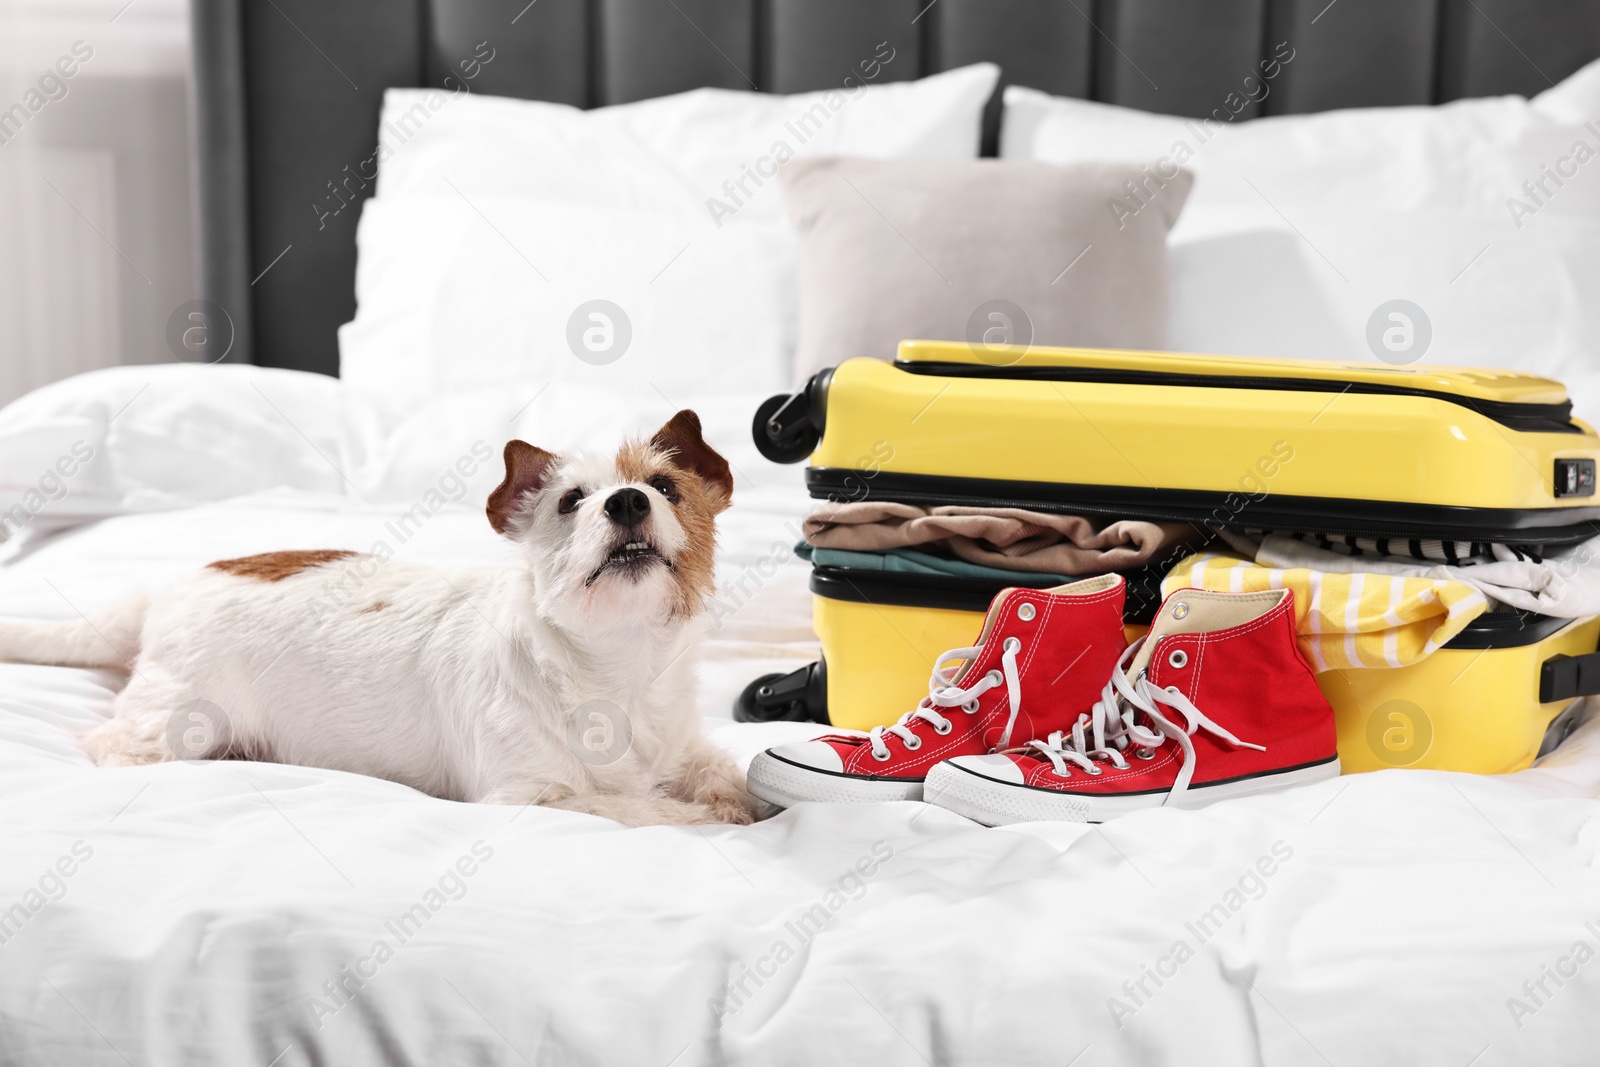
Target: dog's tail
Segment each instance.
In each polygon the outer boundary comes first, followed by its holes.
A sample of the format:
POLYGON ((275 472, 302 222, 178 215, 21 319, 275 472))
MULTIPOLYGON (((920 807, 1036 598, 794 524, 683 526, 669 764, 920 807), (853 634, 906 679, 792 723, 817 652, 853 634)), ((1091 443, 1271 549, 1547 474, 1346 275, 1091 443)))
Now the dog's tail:
POLYGON ((130 668, 138 656, 141 632, 148 607, 148 598, 141 595, 123 601, 94 616, 66 622, 0 620, 0 661, 77 667, 130 668))

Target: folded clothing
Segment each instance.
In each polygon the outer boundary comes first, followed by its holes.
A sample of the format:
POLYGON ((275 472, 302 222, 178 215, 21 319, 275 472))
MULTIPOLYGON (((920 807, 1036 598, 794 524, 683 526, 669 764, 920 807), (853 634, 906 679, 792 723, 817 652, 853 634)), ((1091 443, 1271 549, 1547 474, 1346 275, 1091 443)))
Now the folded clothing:
POLYGON ((946 577, 980 579, 1039 588, 1062 584, 1070 580, 1068 576, 1048 573, 1025 573, 977 564, 912 548, 867 551, 821 548, 802 542, 795 547, 796 555, 818 566, 845 568, 858 571, 919 574, 946 577))
POLYGON ((1280 568, 1263 566, 1246 558, 1216 553, 1201 553, 1178 562, 1161 585, 1164 596, 1183 588, 1244 592, 1287 588, 1294 592, 1299 646, 1315 670, 1398 667, 1418 662, 1456 636, 1489 606, 1485 594, 1467 583, 1452 580, 1365 572, 1333 573, 1301 567, 1280 568))
MULTIPOLYGON (((1580 618, 1600 613, 1600 538, 1565 547, 1546 549, 1496 544, 1475 545, 1472 555, 1458 556, 1455 565, 1423 562, 1402 556, 1370 554, 1351 555, 1336 543, 1330 547, 1311 539, 1314 535, 1265 534, 1258 542, 1229 537, 1232 548, 1263 566, 1281 568, 1308 568, 1329 572, 1360 571, 1467 583, 1488 596, 1491 604, 1555 617, 1580 618)), ((1405 541, 1391 540, 1389 546, 1405 545, 1405 541)))
POLYGON ((1074 576, 1130 569, 1148 562, 1166 548, 1197 536, 1194 528, 1185 524, 1161 524, 1139 521, 1117 521, 1098 529, 1088 518, 1011 508, 978 508, 958 506, 923 507, 898 502, 860 501, 823 504, 803 522, 804 540, 819 548, 874 551, 938 543, 962 560, 1000 569, 1074 576))

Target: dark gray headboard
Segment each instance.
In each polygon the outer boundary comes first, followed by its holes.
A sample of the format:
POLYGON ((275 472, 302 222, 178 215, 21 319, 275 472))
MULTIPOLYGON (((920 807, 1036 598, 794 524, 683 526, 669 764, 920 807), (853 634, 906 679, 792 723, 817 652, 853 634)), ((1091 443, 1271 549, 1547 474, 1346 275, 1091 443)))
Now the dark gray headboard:
MULTIPOLYGON (((204 295, 227 310, 237 333, 230 360, 337 373, 336 328, 354 315, 355 224, 365 195, 354 166, 374 154, 380 97, 386 87, 437 85, 483 41, 496 53, 471 87, 479 92, 596 107, 707 86, 788 93, 834 86, 883 40, 901 57, 883 69, 885 79, 911 78, 986 59, 999 63, 1008 82, 1160 112, 1198 116, 1212 111, 1280 40, 1297 50, 1263 102, 1240 116, 1306 112, 1340 107, 1432 103, 1461 97, 1541 91, 1600 53, 1600 0, 431 0, 194 0, 204 295)), ((984 148, 992 154, 998 120, 998 101, 991 103, 984 148)))

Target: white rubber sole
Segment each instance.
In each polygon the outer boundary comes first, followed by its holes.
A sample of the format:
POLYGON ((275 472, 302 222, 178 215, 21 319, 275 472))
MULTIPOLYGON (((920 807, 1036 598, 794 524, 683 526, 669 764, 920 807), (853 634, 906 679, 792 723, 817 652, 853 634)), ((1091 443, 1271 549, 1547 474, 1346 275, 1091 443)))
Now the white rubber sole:
POLYGON ((763 751, 752 761, 747 774, 748 789, 758 798, 785 808, 803 802, 836 803, 875 803, 908 800, 915 801, 923 799, 923 783, 919 781, 874 780, 803 767, 763 751))
MULTIPOLYGON (((935 766, 926 780, 923 799, 984 825, 995 826, 1037 821, 1061 821, 1099 823, 1136 811, 1163 806, 1167 796, 1165 792, 1106 797, 1064 793, 999 782, 944 762, 935 766)), ((1174 806, 1187 809, 1203 807, 1211 803, 1338 778, 1341 766, 1336 758, 1330 762, 1284 772, 1210 785, 1191 786, 1174 806)))

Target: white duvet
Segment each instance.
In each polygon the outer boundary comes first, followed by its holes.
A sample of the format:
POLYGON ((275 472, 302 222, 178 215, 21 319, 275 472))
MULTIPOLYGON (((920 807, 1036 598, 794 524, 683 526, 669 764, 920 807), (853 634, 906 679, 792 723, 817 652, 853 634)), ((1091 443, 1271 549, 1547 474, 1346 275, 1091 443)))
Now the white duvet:
MULTIPOLYGON (((11 1064, 800 1064, 1474 1064, 1595 1062, 1600 1041, 1600 725, 1585 726, 1538 768, 1498 779, 1393 770, 1191 812, 1154 810, 1101 827, 1044 824, 990 831, 924 805, 802 806, 755 827, 625 829, 582 814, 446 803, 387 782, 328 771, 234 761, 101 771, 79 754, 73 737, 105 717, 120 678, 110 673, 0 665, 0 1063, 11 1064)), ((499 467, 464 460, 514 434, 551 449, 657 426, 677 405, 622 407, 614 397, 489 394, 451 398, 405 420, 330 380, 252 368, 127 368, 62 383, 0 412, 0 509, 24 508, 0 575, 0 613, 63 618, 215 558, 281 547, 393 547, 399 556, 447 565, 508 558, 480 512, 499 467), (55 464, 79 442, 93 454, 66 475, 55 464)), ((786 552, 805 504, 798 471, 762 462, 747 441, 754 396, 702 408, 710 439, 733 460, 738 487, 723 533, 719 597, 708 620, 701 700, 718 738, 744 756, 810 728, 729 724, 725 708, 746 680, 814 658, 804 571, 786 552)))

